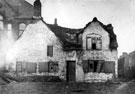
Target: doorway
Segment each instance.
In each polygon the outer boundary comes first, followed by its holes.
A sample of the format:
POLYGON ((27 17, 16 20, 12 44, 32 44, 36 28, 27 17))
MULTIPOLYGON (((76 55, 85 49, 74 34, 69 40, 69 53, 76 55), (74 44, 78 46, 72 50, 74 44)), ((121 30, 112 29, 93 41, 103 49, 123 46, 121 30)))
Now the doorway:
POLYGON ((67 82, 75 82, 75 61, 68 61, 66 62, 67 64, 67 69, 66 76, 67 82))

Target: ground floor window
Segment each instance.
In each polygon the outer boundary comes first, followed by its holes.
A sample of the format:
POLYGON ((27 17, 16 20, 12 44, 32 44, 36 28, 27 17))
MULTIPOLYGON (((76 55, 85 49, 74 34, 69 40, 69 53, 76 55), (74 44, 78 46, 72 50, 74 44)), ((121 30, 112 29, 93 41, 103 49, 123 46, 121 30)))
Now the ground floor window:
POLYGON ((58 71, 58 62, 54 61, 56 62, 52 61, 46 62, 37 62, 39 63, 33 62, 29 62, 17 61, 16 64, 16 71, 19 72, 34 73, 36 73, 38 70, 39 73, 43 73, 47 72, 52 73, 57 73, 58 71))
POLYGON ((97 60, 83 60, 83 69, 85 73, 91 72, 102 73, 100 72, 109 73, 114 73, 115 67, 115 62, 111 61, 97 60))
POLYGON ((49 62, 49 72, 52 73, 57 73, 58 71, 58 62, 49 62))

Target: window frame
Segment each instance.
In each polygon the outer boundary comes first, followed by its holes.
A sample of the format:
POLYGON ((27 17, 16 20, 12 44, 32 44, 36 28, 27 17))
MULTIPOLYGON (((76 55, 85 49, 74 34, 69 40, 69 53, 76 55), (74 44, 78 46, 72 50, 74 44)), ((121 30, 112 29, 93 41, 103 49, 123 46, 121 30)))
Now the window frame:
POLYGON ((53 45, 47 45, 47 56, 49 57, 53 57, 53 45), (51 54, 50 52, 51 49, 51 54))
POLYGON ((98 50, 102 50, 102 36, 97 34, 93 34, 95 33, 86 35, 86 50, 98 50), (94 49, 93 49, 92 45, 95 43, 92 43, 92 42, 95 37, 96 41, 96 44, 95 42, 96 46, 94 49), (97 41, 99 41, 100 39, 100 49, 97 47, 98 43, 97 45, 97 41), (97 36, 93 37, 90 35, 98 35, 98 38, 97 36), (91 39, 91 43, 87 43, 89 42, 89 37, 91 39), (92 46, 89 46, 90 45, 92 46))
POLYGON ((1 19, 0 17, 0 23, 1 21, 3 26, 0 31, 3 31, 4 29, 4 17, 1 15, 0 14, 1 19))
POLYGON ((48 64, 48 70, 49 68, 48 72, 51 73, 58 73, 59 68, 59 64, 58 61, 49 61, 48 64))
POLYGON ((83 71, 85 68, 85 73, 93 72, 94 73, 102 73, 104 69, 104 67, 105 61, 103 60, 91 60, 87 59, 89 60, 83 60, 83 63, 88 63, 83 66, 83 71), (87 66, 86 67, 86 65, 87 65, 87 66))
POLYGON ((26 24, 24 23, 20 23, 19 26, 19 36, 23 33, 26 27, 26 24), (24 29, 20 28, 22 24, 23 26, 24 24, 24 29))
POLYGON ((7 25, 7 31, 12 31, 12 25, 13 24, 9 23, 7 25))

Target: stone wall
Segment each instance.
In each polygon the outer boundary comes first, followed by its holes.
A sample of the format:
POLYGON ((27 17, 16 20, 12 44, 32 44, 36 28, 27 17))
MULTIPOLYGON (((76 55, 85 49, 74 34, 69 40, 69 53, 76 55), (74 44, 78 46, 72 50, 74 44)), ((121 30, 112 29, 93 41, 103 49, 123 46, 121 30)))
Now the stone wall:
POLYGON ((109 35, 103 28, 100 24, 99 22, 92 22, 88 27, 84 29, 84 33, 82 35, 83 45, 82 43, 83 47, 83 50, 80 56, 79 58, 78 56, 78 59, 76 67, 76 71, 77 81, 83 81, 81 80, 86 81, 104 81, 112 79, 113 77, 117 77, 117 70, 118 62, 117 64, 118 57, 117 59, 118 55, 117 50, 110 50, 109 46, 110 40, 109 35), (84 73, 83 66, 83 60, 104 60, 106 62, 114 62, 115 66, 114 67, 114 71, 116 72, 108 73, 93 73, 95 72, 84 73), (101 35, 102 45, 102 49, 100 50, 87 50, 86 40, 86 36, 92 34, 93 34, 97 35, 95 34, 101 35))
POLYGON ((64 71, 65 68, 62 66, 65 66, 65 54, 62 50, 62 47, 60 42, 59 41, 59 40, 51 30, 47 26, 42 20, 41 20, 31 24, 29 24, 23 34, 20 39, 18 39, 13 47, 14 48, 11 48, 7 55, 6 62, 7 60, 7 66, 11 64, 12 62, 12 68, 15 69, 16 69, 16 63, 17 61, 30 62, 36 63, 41 62, 47 62, 51 61, 58 62, 59 66, 59 70, 58 74, 61 75, 61 72, 64 71), (52 45, 53 47, 53 56, 51 57, 47 56, 47 45, 52 45))
MULTIPOLYGON (((131 78, 129 79, 135 78, 135 51, 132 52, 128 54, 126 53, 127 54, 123 53, 124 54, 120 56, 118 64, 119 64, 120 68, 119 66, 119 70, 123 71, 124 72, 123 75, 125 78, 131 78), (123 64, 123 67, 121 66, 120 65, 123 64)), ((119 75, 121 75, 120 73, 119 75)))

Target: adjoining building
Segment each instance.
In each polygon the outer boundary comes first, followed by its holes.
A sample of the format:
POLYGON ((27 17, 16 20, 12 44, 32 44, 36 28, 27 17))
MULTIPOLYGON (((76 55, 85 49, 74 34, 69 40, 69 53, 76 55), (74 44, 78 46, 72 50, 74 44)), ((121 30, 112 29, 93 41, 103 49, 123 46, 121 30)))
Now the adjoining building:
POLYGON ((28 24, 31 23, 33 15, 33 11, 34 11, 33 5, 32 5, 26 1, 24 0, 0 0, 0 25, 1 37, 5 36, 9 36, 7 35, 12 34, 14 40, 16 41, 21 35, 25 29, 28 24))
MULTIPOLYGON (((40 7, 35 11, 34 12, 33 21, 26 28, 24 32, 21 37, 17 40, 13 48, 8 52, 7 59, 6 58, 8 68, 17 71, 18 73, 31 74, 35 74, 54 75, 67 80, 67 81, 86 82, 93 82, 91 81, 97 82, 111 80, 116 77, 117 77, 117 62, 118 58, 117 53, 117 48, 118 46, 116 36, 114 32, 113 33, 113 28, 111 24, 105 25, 99 21, 96 17, 83 28, 78 29, 74 29, 63 27, 58 25, 57 20, 56 18, 54 24, 48 24, 38 15, 41 15, 39 11, 41 11, 41 6, 37 6, 40 7)), ((36 0, 34 4, 34 8, 37 5, 41 5, 40 0, 36 0)))
POLYGON ((129 54, 125 52, 122 54, 118 60, 118 77, 120 78, 133 79, 135 78, 135 51, 134 51, 130 53, 129 54))
POLYGON ((5 69, 4 65, 5 67, 5 59, 7 51, 9 50, 17 39, 19 39, 24 31, 26 27, 33 19, 33 13, 34 9, 33 5, 29 4, 27 1, 23 0, 0 0, 0 71, 1 71, 5 69))

